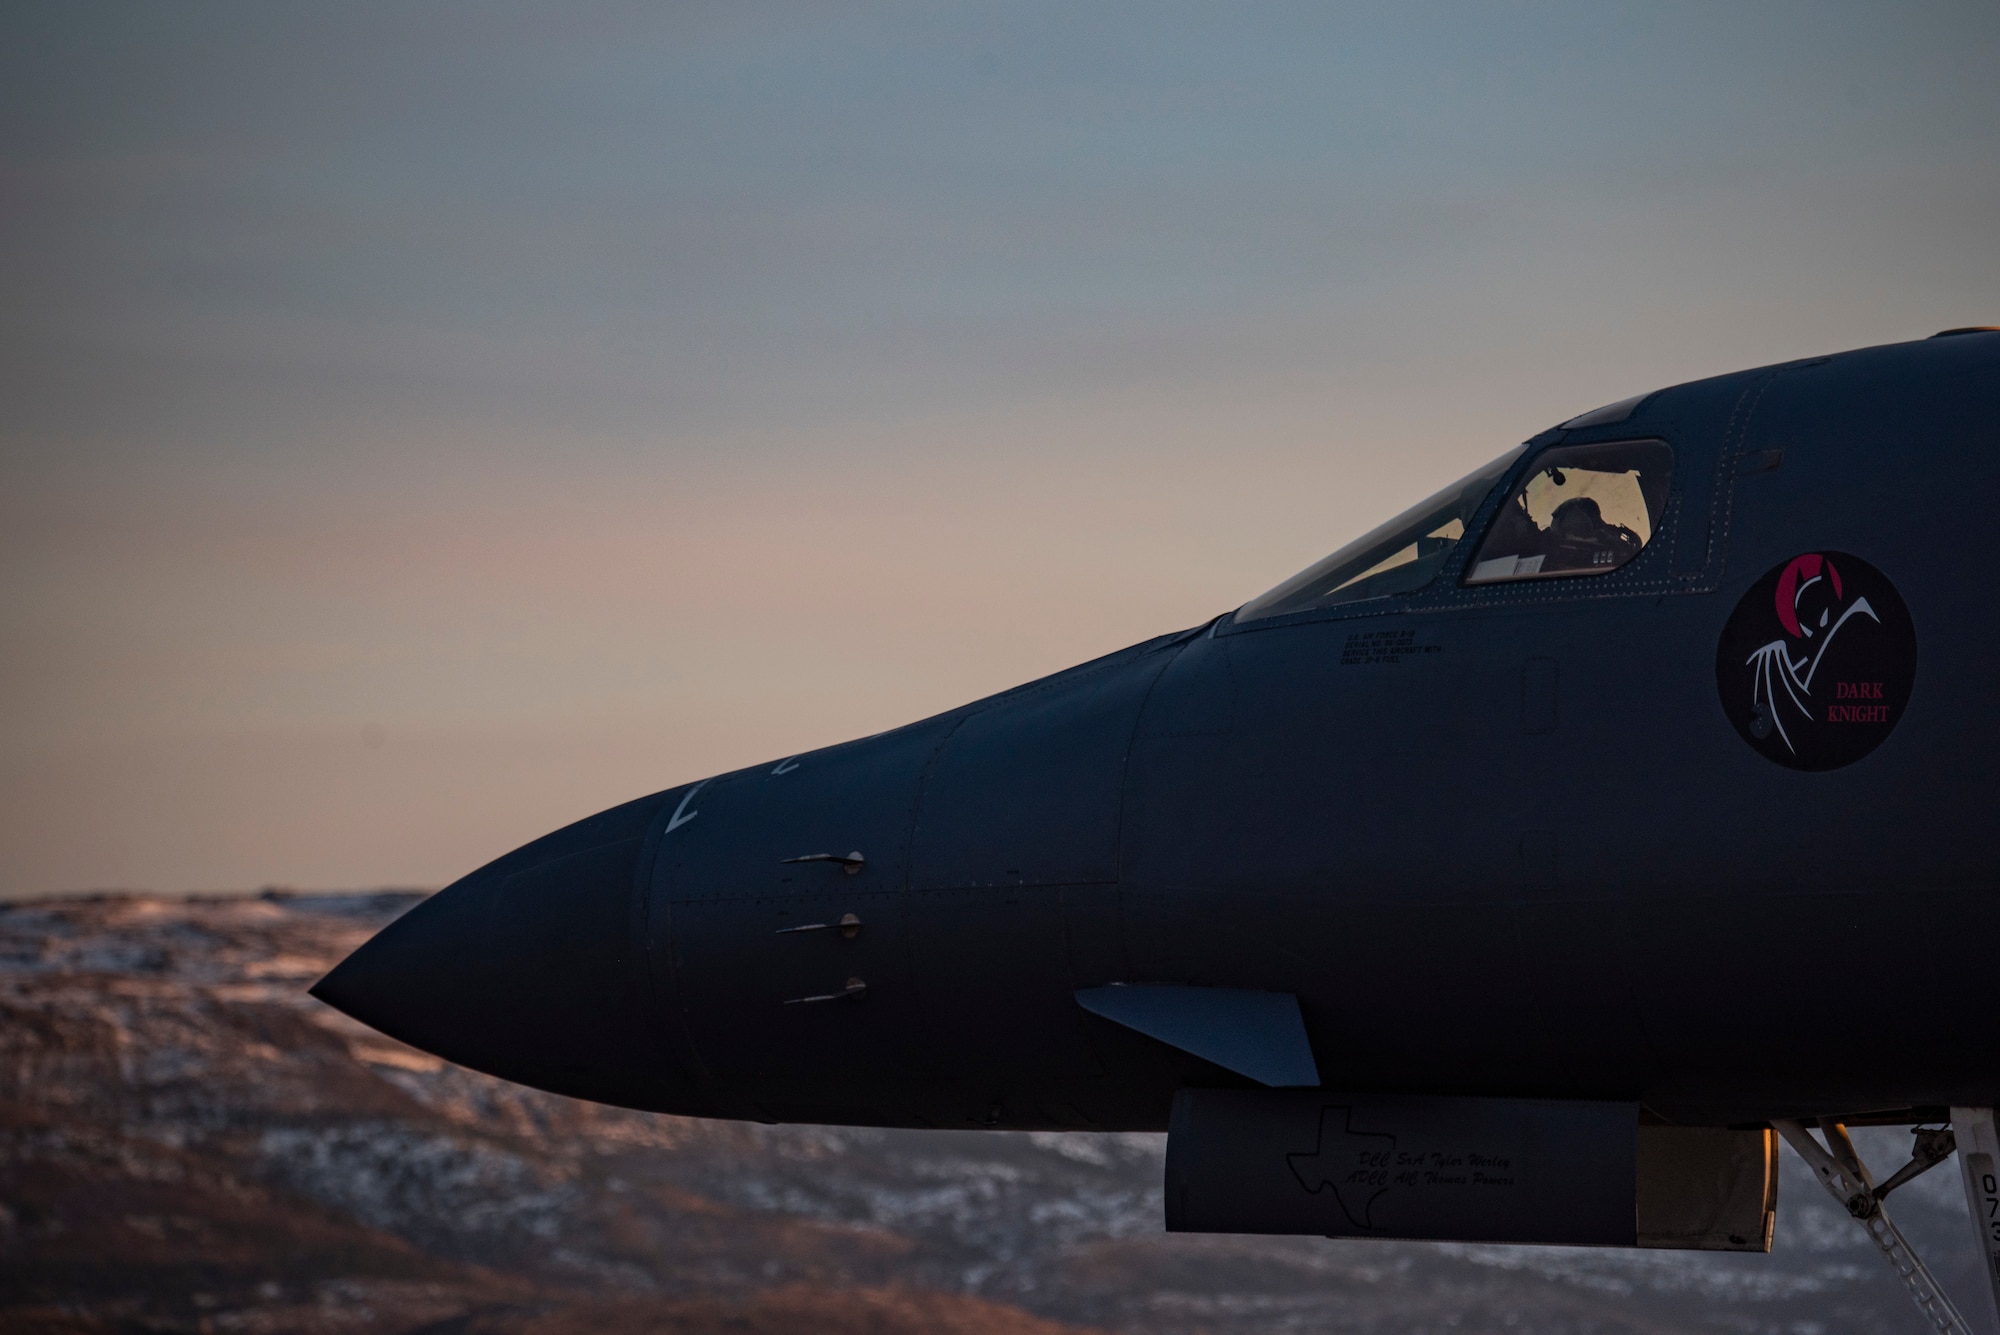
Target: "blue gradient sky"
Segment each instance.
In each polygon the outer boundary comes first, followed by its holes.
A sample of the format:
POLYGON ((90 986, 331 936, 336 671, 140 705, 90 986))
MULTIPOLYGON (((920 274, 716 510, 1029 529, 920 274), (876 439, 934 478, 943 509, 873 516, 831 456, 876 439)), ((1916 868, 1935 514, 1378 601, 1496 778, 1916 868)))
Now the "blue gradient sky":
POLYGON ((439 883, 551 826, 645 790, 889 726, 1228 608, 1549 422, 1662 383, 2000 317, 2000 5, 1970 4, 772 7, 11 5, 0 25, 0 896, 82 888, 439 883))

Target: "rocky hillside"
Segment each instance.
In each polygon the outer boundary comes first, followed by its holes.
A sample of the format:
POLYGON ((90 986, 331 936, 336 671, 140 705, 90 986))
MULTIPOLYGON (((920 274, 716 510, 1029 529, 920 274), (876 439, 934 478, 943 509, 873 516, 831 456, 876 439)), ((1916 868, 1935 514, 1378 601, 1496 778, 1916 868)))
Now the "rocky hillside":
MULTIPOLYGON (((415 898, 379 895, 196 899, 114 896, 0 906, 0 1330, 578 1332, 1048 1333, 1087 1327, 1135 1332, 1544 1331, 1915 1332, 1918 1318, 1860 1235, 1788 1158, 1775 1254, 1755 1257, 1164 1235, 1159 1228, 1162 1137, 839 1130, 707 1122, 604 1109, 503 1084, 393 1043, 304 996, 306 985, 415 898)), ((1898 1194, 1899 1218, 1982 1322, 1985 1314, 1954 1176, 1943 1169, 1898 1194)), ((1907 1137, 1876 1131, 1863 1146, 1886 1165, 1907 1137)))

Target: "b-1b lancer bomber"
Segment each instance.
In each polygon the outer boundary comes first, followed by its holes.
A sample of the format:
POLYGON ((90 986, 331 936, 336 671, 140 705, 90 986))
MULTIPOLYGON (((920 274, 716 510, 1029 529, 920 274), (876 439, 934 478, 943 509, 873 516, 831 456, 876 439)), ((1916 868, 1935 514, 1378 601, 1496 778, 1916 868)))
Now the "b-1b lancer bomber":
POLYGON ((2000 525, 2000 331, 1981 328, 1724 375, 1630 398, 1551 427, 1232 612, 897 730, 674 787, 562 828, 470 873, 383 931, 316 985, 315 995, 393 1037, 483 1072, 583 1099, 691 1116, 903 1127, 1168 1130, 1165 1224, 1171 1230, 1764 1251, 1773 1237, 1779 1138, 1790 1143, 1880 1247, 1937 1331, 1966 1324, 1896 1229, 1883 1202, 1898 1185, 1956 1155, 1989 1273, 2000 1273, 2000 868, 1990 823, 2000 805, 2000 619, 1987 539, 2000 525), (1876 1178, 1845 1128, 1913 1126, 1913 1158, 1876 1178))

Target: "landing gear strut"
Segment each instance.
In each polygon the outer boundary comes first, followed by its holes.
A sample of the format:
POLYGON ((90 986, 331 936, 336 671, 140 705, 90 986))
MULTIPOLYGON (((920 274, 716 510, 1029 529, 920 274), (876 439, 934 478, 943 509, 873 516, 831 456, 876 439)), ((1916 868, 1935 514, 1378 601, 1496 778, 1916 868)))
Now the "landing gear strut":
POLYGON ((1916 1128, 1912 1159, 1878 1186, 1841 1122, 1825 1117, 1817 1125, 1826 1142, 1816 1139, 1806 1124, 1795 1120, 1775 1120, 1773 1126, 1813 1170, 1832 1195, 1865 1230, 1908 1291, 1930 1327, 1941 1335, 1972 1335, 1972 1329, 1887 1213, 1883 1202, 1891 1192, 1950 1157, 1955 1147, 1959 1150, 1965 1190, 1997 1308, 2000 1313, 2000 1138, 1993 1108, 1953 1108, 1951 1128, 1916 1128))

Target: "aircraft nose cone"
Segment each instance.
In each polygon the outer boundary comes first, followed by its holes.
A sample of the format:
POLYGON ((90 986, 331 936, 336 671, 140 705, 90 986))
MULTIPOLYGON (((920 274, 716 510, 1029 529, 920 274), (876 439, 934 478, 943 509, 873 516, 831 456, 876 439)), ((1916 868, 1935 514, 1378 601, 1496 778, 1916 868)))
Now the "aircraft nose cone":
POLYGON ((648 826, 665 796, 657 795, 601 813, 535 841, 459 880, 386 927, 313 987, 312 995, 388 1035, 459 1064, 503 1078, 579 1098, 655 1110, 694 1111, 691 1085, 673 1065, 656 1035, 642 926, 642 851, 648 826))

